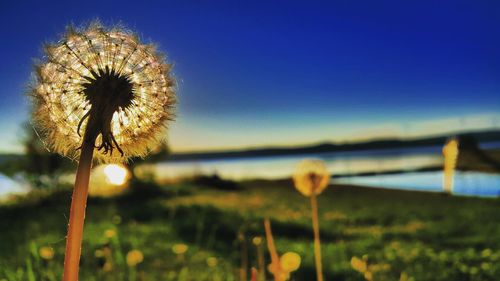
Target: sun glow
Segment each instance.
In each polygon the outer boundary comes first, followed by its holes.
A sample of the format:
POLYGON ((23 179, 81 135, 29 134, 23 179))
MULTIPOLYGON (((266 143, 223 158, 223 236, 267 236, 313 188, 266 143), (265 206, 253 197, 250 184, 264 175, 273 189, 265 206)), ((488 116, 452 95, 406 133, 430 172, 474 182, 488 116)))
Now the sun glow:
POLYGON ((104 173, 106 177, 106 181, 111 184, 115 185, 120 186, 126 183, 130 177, 130 173, 129 170, 122 165, 114 164, 109 164, 104 167, 104 173))
POLYGON ((131 177, 131 173, 127 167, 123 165, 119 164, 106 164, 104 165, 99 165, 93 168, 89 186, 89 195, 95 197, 106 197, 115 196, 120 194, 126 191, 129 185, 129 181, 131 177))

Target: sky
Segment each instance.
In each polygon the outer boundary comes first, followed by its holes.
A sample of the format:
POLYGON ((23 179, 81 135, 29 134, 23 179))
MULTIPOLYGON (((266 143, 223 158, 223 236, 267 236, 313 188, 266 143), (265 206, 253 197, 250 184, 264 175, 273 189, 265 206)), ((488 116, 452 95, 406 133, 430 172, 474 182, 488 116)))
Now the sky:
POLYGON ((69 24, 81 25, 97 18, 107 25, 121 23, 138 32, 144 41, 157 43, 173 64, 178 87, 177 121, 170 126, 168 140, 174 152, 233 149, 274 145, 289 146, 330 141, 349 141, 385 137, 414 137, 465 130, 500 128, 500 1, 198 1, 17 1, 0 2, 0 57, 0 152, 21 152, 22 122, 28 122, 30 106, 25 94, 32 70, 33 60, 42 56, 42 43, 57 40, 69 24))

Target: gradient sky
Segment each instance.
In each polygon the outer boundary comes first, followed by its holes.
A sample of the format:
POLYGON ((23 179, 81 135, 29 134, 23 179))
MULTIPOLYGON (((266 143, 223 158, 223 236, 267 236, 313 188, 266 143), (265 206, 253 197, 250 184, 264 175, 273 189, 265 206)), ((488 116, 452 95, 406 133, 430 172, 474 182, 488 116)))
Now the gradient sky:
POLYGON ((106 24, 121 23, 140 32, 143 40, 157 42, 172 62, 179 85, 178 119, 169 132, 169 142, 175 151, 236 148, 283 144, 290 145, 323 141, 341 141, 386 136, 415 136, 456 130, 500 127, 500 1, 187 1, 84 1, 80 2, 30 1, 3 1, 0 5, 0 86, 0 152, 19 151, 20 124, 28 120, 29 104, 23 93, 30 76, 33 58, 41 57, 42 42, 57 40, 68 23, 82 24, 98 17, 106 24))

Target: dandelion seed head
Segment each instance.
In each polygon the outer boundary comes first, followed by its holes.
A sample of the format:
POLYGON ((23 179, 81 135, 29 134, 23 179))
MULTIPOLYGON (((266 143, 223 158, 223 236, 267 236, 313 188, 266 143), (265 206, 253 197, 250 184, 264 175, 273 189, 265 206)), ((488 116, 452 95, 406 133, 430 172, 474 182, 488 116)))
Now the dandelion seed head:
POLYGON ((320 160, 314 159, 305 159, 300 162, 296 167, 293 177, 294 184, 297 190, 306 196, 311 196, 313 193, 317 195, 321 193, 325 189, 329 182, 330 178, 327 168, 324 162, 320 160))
POLYGON ((44 131, 42 132, 48 146, 56 152, 75 159, 79 148, 84 140, 85 133, 94 140, 94 145, 100 153, 96 153, 95 157, 102 162, 122 162, 133 156, 144 156, 161 142, 165 131, 166 121, 173 119, 173 106, 175 102, 175 85, 171 70, 171 65, 166 63, 163 55, 159 53, 153 45, 141 43, 137 36, 131 32, 120 27, 107 28, 97 22, 81 28, 69 28, 59 41, 45 46, 45 57, 36 67, 35 78, 31 86, 34 119, 44 131))

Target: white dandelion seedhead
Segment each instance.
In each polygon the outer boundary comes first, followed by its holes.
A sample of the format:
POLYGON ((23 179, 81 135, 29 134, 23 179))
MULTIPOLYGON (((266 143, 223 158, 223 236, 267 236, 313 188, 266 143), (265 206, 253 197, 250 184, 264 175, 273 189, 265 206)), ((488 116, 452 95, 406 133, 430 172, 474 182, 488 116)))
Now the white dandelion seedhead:
POLYGON ((311 196, 313 193, 317 195, 321 193, 325 189, 329 182, 330 176, 326 166, 324 162, 320 160, 314 159, 306 159, 299 162, 293 175, 294 184, 297 190, 306 196, 311 196))
POLYGON ((41 127, 48 145, 55 151, 71 158, 75 158, 79 149, 84 141, 90 141, 100 153, 96 153, 95 157, 103 162, 122 162, 133 156, 144 156, 151 150, 156 148, 164 135, 165 121, 173 119, 173 105, 175 101, 175 84, 171 72, 171 65, 166 63, 164 58, 151 44, 142 44, 136 35, 120 27, 106 28, 99 23, 95 22, 80 29, 70 27, 58 42, 45 46, 45 59, 36 66, 36 78, 31 89, 34 119, 41 127))

